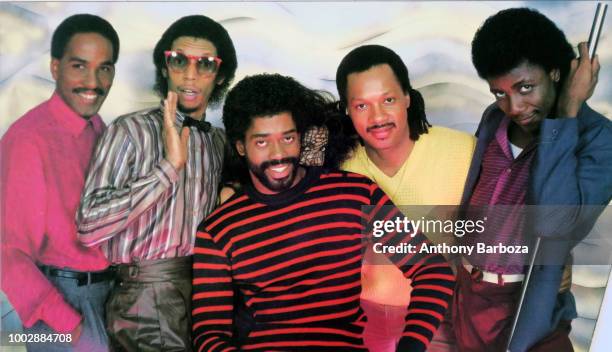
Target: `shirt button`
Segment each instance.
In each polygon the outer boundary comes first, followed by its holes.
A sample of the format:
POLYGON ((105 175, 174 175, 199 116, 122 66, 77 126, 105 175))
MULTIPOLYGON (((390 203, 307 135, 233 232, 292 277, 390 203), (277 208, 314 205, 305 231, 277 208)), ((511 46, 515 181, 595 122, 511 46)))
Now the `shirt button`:
POLYGON ((512 169, 510 168, 506 169, 507 174, 508 173, 511 173, 512 169))
POLYGON ((557 135, 558 134, 558 130, 557 129, 553 129, 552 132, 553 135, 557 135))

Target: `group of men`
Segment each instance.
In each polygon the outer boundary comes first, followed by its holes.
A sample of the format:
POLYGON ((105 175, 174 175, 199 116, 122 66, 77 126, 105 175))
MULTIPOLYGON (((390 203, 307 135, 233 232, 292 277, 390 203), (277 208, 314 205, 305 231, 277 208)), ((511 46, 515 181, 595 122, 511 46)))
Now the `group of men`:
POLYGON ((577 232, 569 218, 561 231, 550 231, 532 218, 544 239, 539 251, 562 264, 538 265, 525 283, 526 266, 476 265, 464 257, 453 263, 438 253, 374 253, 372 244, 378 241, 390 246, 406 243, 419 247, 430 243, 426 232, 390 233, 375 239, 370 233, 374 221, 402 219, 401 205, 563 205, 579 207, 608 205, 612 194, 612 122, 586 105, 597 83, 599 62, 588 57, 586 43, 579 44, 579 58, 556 25, 534 9, 506 9, 485 20, 472 41, 472 60, 480 77, 486 80, 496 100, 484 113, 476 136, 428 124, 423 97, 411 85, 406 66, 394 51, 379 45, 358 46, 342 59, 336 74, 339 103, 289 77, 267 73, 244 78, 229 91, 223 106, 224 131, 206 121, 207 106, 221 102, 235 75, 238 59, 230 36, 220 24, 202 15, 182 17, 165 31, 153 50, 159 106, 118 117, 106 128, 97 113, 112 86, 119 49, 118 35, 108 21, 93 15, 73 15, 60 24, 51 38, 51 73, 57 84, 53 96, 15 122, 1 140, 2 289, 18 313, 28 334, 67 333, 71 340, 60 343, 28 343, 28 350, 137 351, 184 350, 381 351, 572 351, 568 333, 577 309, 563 277, 572 244, 586 235, 598 215, 593 213, 577 232), (235 165, 231 189, 219 205, 223 165, 235 165), (303 158, 312 130, 321 133, 318 146, 308 145, 315 157, 303 158), (518 312, 518 296, 523 285, 528 288, 518 312), (325 160, 321 166, 303 160, 325 160))

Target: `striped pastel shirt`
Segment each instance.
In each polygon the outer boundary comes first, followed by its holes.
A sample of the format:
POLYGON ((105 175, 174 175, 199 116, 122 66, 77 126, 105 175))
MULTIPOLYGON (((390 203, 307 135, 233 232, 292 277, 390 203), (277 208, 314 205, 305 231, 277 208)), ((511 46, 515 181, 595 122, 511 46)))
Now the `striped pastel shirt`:
MULTIPOLYGON (((194 254, 193 305, 193 337, 195 350, 208 352, 244 350, 257 351, 365 351, 362 338, 364 314, 360 307, 361 267, 368 230, 377 219, 392 219, 403 216, 377 185, 362 175, 310 168, 304 178, 290 190, 274 195, 263 195, 248 185, 215 210, 199 228, 194 254), (240 345, 232 333, 234 304, 238 301, 233 295, 238 289, 254 324, 244 343, 240 345)), ((389 260, 399 266, 404 276, 412 280, 411 300, 406 312, 406 323, 398 349, 402 351, 424 351, 442 319, 454 285, 454 275, 442 255, 416 252, 412 254, 389 254, 389 260)), ((396 236, 389 233, 379 239, 390 247, 409 243, 418 248, 428 241, 422 234, 396 236)))
MULTIPOLYGON (((194 127, 190 127, 187 164, 179 173, 164 157, 162 129, 163 123, 163 108, 152 108, 122 116, 114 120, 98 143, 89 172, 77 216, 78 238, 86 247, 102 244, 102 248, 110 261, 114 263, 131 263, 136 261, 161 259, 187 256, 192 254, 197 226, 215 207, 220 179, 225 139, 222 129, 213 127, 207 132, 203 132, 194 127)), ((175 127, 179 129, 185 119, 181 113, 177 113, 175 127)))

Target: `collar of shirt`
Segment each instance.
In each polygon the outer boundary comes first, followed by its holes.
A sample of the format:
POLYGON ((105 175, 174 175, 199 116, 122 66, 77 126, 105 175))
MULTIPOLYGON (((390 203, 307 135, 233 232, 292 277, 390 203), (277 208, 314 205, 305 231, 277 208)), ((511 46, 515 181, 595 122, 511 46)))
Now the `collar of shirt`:
POLYGON ((299 198, 304 196, 312 185, 320 178, 323 171, 323 167, 313 166, 307 166, 299 165, 305 168, 306 171, 304 176, 297 184, 286 190, 275 194, 268 194, 260 193, 250 181, 243 188, 245 192, 250 196, 250 198, 258 202, 266 204, 270 206, 286 206, 295 203, 299 198))
POLYGON ((71 109, 59 95, 56 91, 55 91, 49 101, 48 107, 51 115, 55 120, 63 126, 71 133, 76 136, 81 135, 90 121, 93 126, 95 131, 98 136, 102 131, 104 127, 104 124, 101 118, 98 114, 92 116, 88 119, 84 118, 71 109))
POLYGON ((509 160, 517 159, 527 154, 536 147, 537 143, 537 138, 530 142, 516 158, 513 156, 510 145, 510 141, 508 135, 510 124, 511 119, 504 117, 501 121, 497 130, 495 134, 495 139, 499 145, 505 156, 509 160))

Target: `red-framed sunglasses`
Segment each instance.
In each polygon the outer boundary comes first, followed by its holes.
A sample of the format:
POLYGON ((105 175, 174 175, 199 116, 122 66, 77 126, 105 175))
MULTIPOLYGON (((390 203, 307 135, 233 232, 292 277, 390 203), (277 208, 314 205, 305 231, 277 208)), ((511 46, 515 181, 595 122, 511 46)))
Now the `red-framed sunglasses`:
POLYGON ((219 57, 209 56, 199 56, 187 55, 183 53, 175 51, 164 51, 167 66, 170 69, 177 72, 183 72, 187 69, 189 62, 194 61, 196 64, 197 72, 202 75, 207 75, 216 73, 221 65, 222 61, 219 57))

